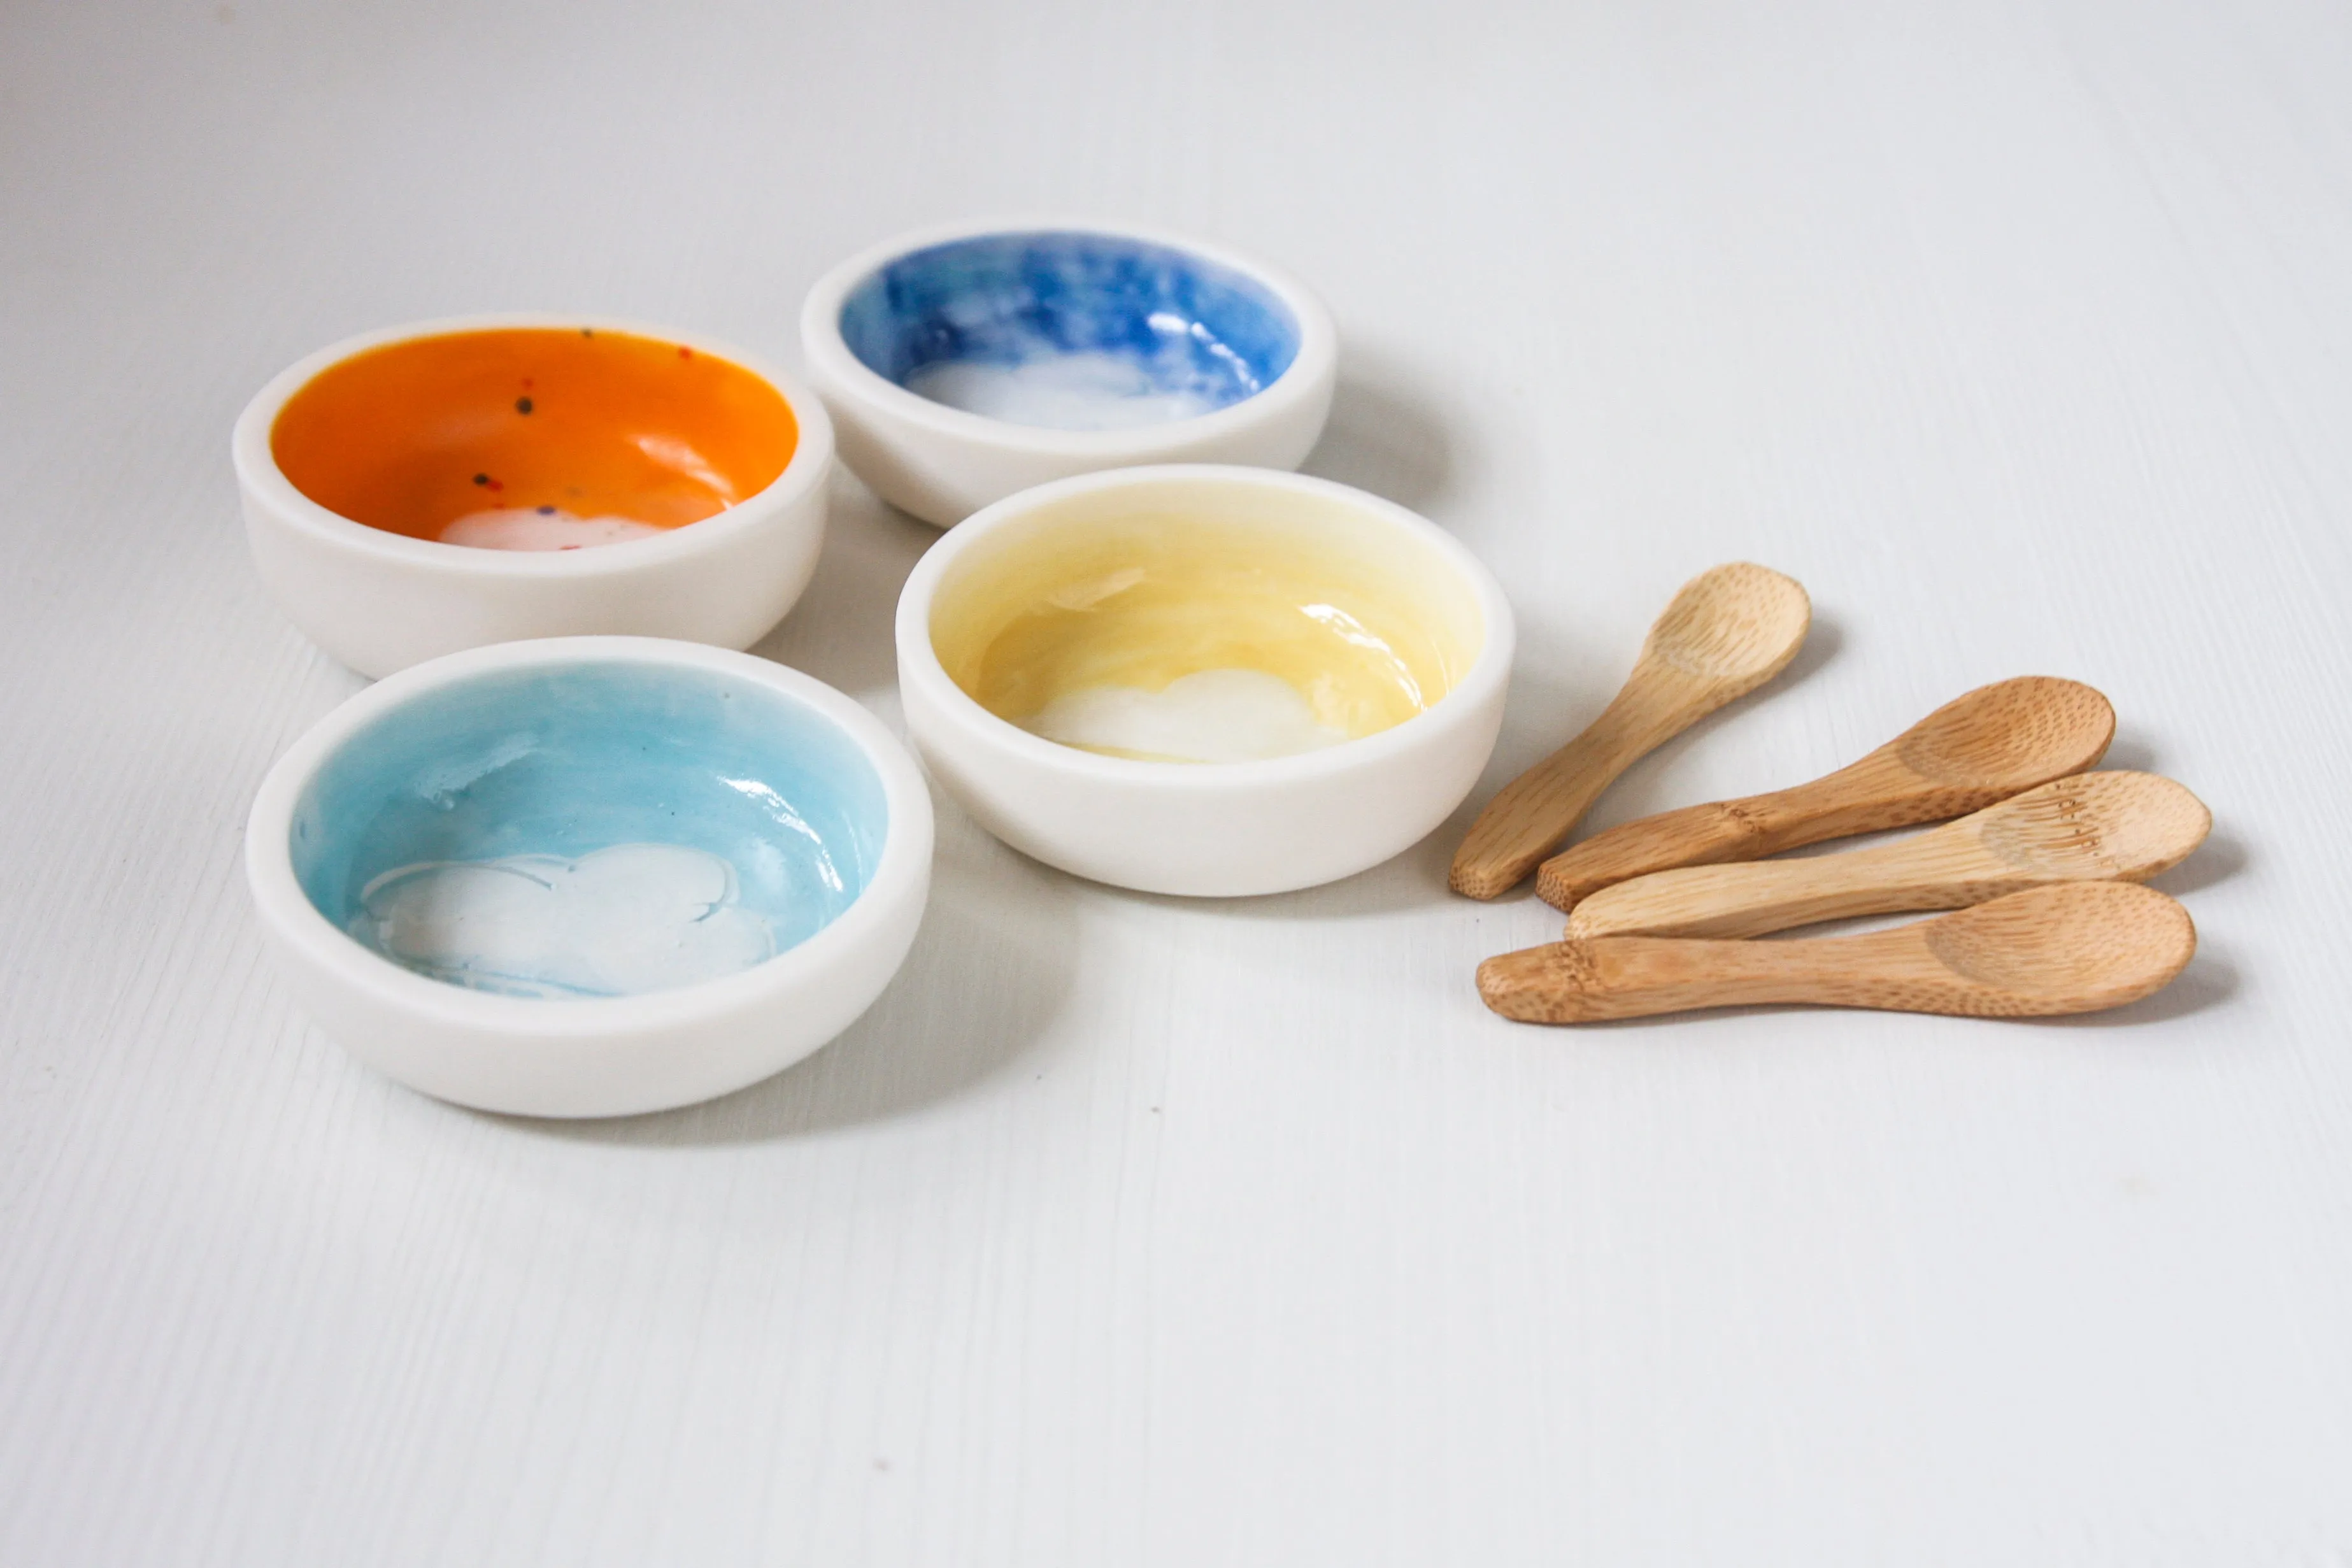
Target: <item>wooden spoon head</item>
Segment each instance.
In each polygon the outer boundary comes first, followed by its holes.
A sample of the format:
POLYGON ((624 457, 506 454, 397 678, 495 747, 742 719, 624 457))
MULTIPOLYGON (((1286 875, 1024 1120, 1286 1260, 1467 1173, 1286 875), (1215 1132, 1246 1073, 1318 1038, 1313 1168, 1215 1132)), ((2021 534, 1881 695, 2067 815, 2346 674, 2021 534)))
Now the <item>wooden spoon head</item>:
POLYGON ((1978 818, 1979 842, 2021 872, 2046 878, 2144 879, 2178 865, 2201 844, 2210 830, 2210 811, 2186 787, 2156 774, 2112 770, 2056 780, 1984 810, 1978 818))
POLYGON ((2179 903, 2151 889, 2126 882, 2058 883, 2020 892, 1922 924, 1921 932, 1932 955, 1957 977, 2016 997, 2020 1012, 2048 1013, 2087 1011, 2124 1005, 2152 994, 2175 978, 2193 956, 2197 940, 2192 921, 2179 903))
POLYGON ((2024 677, 1979 687, 1937 710, 1894 742, 1898 758, 1917 775, 1937 783, 1964 788, 2025 787, 2056 776, 2084 772, 2096 764, 2113 738, 2116 721, 2112 706, 2100 691, 2078 682, 2051 677, 2024 677))
POLYGON ((1811 603, 1803 586, 1786 575, 1749 563, 1732 563, 1714 568, 1686 582, 1654 624, 1643 646, 1642 660, 1659 662, 1711 683, 1738 683, 1741 690, 1751 689, 1780 671, 1794 656, 1810 627, 1811 603))

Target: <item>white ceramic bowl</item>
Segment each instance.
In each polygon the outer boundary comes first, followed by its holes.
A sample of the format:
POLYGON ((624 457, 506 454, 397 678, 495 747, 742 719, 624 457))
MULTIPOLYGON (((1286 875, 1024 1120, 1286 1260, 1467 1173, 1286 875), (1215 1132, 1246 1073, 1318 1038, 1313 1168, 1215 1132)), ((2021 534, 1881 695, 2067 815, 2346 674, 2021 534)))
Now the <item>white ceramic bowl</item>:
POLYGON ((816 283, 804 302, 801 330, 808 373, 835 417, 845 462, 887 501, 942 528, 1013 492, 1063 477, 1146 463, 1214 462, 1294 468, 1312 448, 1328 418, 1337 365, 1336 331, 1323 304, 1288 274, 1216 247, 1143 228, 1076 220, 997 220, 924 229, 878 245, 844 262, 816 283))
POLYGON ((933 828, 929 793, 906 750, 863 707, 806 675, 745 654, 656 638, 585 637, 514 643, 448 656, 393 676, 348 700, 299 740, 268 774, 250 814, 245 865, 264 936, 299 1004, 325 1032, 374 1068, 425 1093, 484 1110, 554 1117, 622 1115, 692 1103, 754 1082, 814 1052, 866 1010, 899 967, 917 931, 928 892, 933 828))
POLYGON ((745 648, 783 618, 807 584, 823 542, 834 434, 821 403, 780 370, 739 349, 664 328, 589 318, 536 314, 458 318, 384 329, 331 346, 292 365, 257 393, 238 418, 231 443, 252 555, 265 585, 289 618, 341 663, 374 678, 452 651, 508 640, 578 634, 633 634, 745 648), (664 511, 655 521, 701 519, 592 548, 485 548, 429 537, 478 500, 482 517, 581 509, 581 515, 664 511))
POLYGON ((1318 479, 1245 468, 1170 466, 1088 475, 1039 487, 987 508, 945 536, 915 567, 898 604, 897 635, 901 692, 909 732, 936 779, 990 831, 1027 855, 1087 878, 1139 890, 1192 895, 1260 894, 1311 886, 1361 871, 1407 848, 1442 823, 1474 786, 1497 739, 1512 656, 1514 620, 1498 583, 1460 543, 1424 520, 1382 499, 1318 479), (1304 739, 1317 748, 1246 761, 1151 760, 1281 749, 1304 739))

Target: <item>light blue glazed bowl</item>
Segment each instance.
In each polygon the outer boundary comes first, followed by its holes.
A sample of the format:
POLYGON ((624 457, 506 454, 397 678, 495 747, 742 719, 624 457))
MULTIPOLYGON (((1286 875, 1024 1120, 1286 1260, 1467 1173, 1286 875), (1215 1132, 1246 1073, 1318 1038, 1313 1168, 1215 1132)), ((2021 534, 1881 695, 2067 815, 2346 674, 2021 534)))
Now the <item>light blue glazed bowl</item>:
POLYGON ((842 264, 810 293, 802 327, 811 374, 834 417, 844 459, 887 500, 942 526, 1028 485, 1102 468, 1182 459, 1294 468, 1313 446, 1328 413, 1337 348, 1328 312, 1299 285, 1277 270, 1192 240, 1085 222, 969 225, 900 237, 842 264))
POLYGON ((426 662, 365 690, 327 718, 273 769, 254 806, 247 864, 264 927, 309 1011, 362 1058, 429 1094, 489 1109, 555 1115, 615 1114, 689 1102, 751 1082, 814 1050, 869 1005, 905 956, 927 891, 931 831, 929 797, 904 749, 856 703, 805 676, 750 656, 649 638, 579 638, 509 644, 426 662))

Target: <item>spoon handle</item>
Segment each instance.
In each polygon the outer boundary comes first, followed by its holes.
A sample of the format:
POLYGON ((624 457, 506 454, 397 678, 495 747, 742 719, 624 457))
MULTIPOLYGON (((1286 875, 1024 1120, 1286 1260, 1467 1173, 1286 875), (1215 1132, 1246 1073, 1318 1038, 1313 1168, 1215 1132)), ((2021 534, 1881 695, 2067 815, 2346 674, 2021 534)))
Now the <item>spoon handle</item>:
POLYGON ((1538 893, 1564 912, 1602 889, 1663 869, 1755 859, 1817 842, 1965 815, 2003 798, 2003 789, 1953 787, 1916 778, 1887 747, 1836 773, 1785 790, 1680 808, 1613 826, 1549 858, 1538 868, 1538 893))
POLYGON ((1580 903, 1570 914, 1566 932, 1571 939, 1637 934, 1665 937, 1743 938, 1823 921, 1890 912, 1964 908, 2053 879, 2025 874, 1982 853, 1972 837, 1930 845, 1919 840, 1877 849, 1796 860, 1690 867, 1658 872, 1609 887, 1580 903))
POLYGON ((1477 971, 1481 997, 1497 1014, 1529 1022, 1568 1023, 1641 1016, 1695 1008, 1767 1004, 1807 1004, 1979 1016, 2036 1016, 2094 1011, 2140 1000, 2173 981, 2196 952, 2195 926, 2179 904, 2152 889, 2130 882, 2070 882, 2035 887, 1951 914, 1854 937, 1763 942, 1639 936, 1573 939, 1488 959, 1477 971))
POLYGON ((1454 891, 1475 898, 1493 900, 1517 885, 1580 819, 1601 793, 1633 763, 1697 720, 1759 683, 1701 681, 1645 658, 1600 717, 1562 747, 1517 777, 1492 799, 1475 820, 1453 861, 1448 881, 1454 891))
POLYGON ((1816 842, 1960 816, 1984 808, 2042 783, 2094 767, 2113 736, 2113 712, 2103 695, 2077 682, 2030 675, 1979 687, 1946 704, 1902 734, 1843 769, 1789 789, 1668 812, 1618 826, 1569 847, 1542 864, 1537 883, 1539 895, 1565 912, 1605 887, 1665 869, 1758 858, 1816 842), (1956 765, 1955 749, 1969 759, 1956 765))
POLYGON ((1809 1004, 1937 1013, 1968 1013, 1971 986, 1941 965, 1919 934, 1921 924, 1858 937, 1767 942, 1645 937, 1569 940, 1489 958, 1478 968, 1478 988, 1487 1006, 1504 1016, 1525 1022, 1571 1023, 1630 1018, 1702 1008, 1774 1004, 1809 1004))

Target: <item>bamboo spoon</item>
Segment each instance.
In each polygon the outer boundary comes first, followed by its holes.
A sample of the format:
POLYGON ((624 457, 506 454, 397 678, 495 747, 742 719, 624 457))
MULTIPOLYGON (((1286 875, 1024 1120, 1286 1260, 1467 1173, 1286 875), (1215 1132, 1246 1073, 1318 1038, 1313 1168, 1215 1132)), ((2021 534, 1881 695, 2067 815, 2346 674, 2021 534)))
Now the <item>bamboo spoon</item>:
POLYGON ((2184 908, 2155 889, 2130 883, 2067 883, 2031 889, 1958 912, 1861 936, 1760 942, 1641 937, 1571 940, 1491 958, 1477 972, 1481 996, 1495 1012, 1524 1022, 1570 1023, 1633 1017, 1697 1008, 1764 1004, 1806 1004, 1982 1016, 2026 1016, 2093 1011, 2134 1002, 2160 989, 2184 968, 2196 949, 2195 929, 2184 908))
POLYGON ((1796 581, 1758 565, 1739 562, 1717 567, 1685 583, 1651 629, 1630 677, 1601 715, 1566 745, 1512 781, 1481 811, 1454 858, 1449 880, 1455 892, 1493 900, 1515 886, 1570 832, 1601 792, 1631 763, 1709 712, 1763 684, 1790 661, 1810 626, 1810 599, 1796 581))
POLYGON ((1958 909, 2048 882, 2146 879, 2177 865, 2203 842, 2211 815, 2191 792, 2171 780, 2143 773, 2116 771, 2087 773, 2046 784, 1927 833, 1874 847, 1814 858, 1696 867, 1655 873, 1605 889, 1576 905, 1565 931, 1570 939, 1627 935, 1740 938, 1830 920, 1902 910, 1958 909))
POLYGON ((2108 700, 2089 686, 2050 677, 2023 677, 1979 687, 1937 710, 1908 731, 1842 770, 1787 790, 1661 813, 1608 829, 1545 861, 1538 871, 1538 895, 1565 911, 1606 887, 1667 868, 1752 859, 1823 840, 1952 817, 1989 805, 2046 781, 2090 769, 2105 755, 2116 725, 2108 700))

